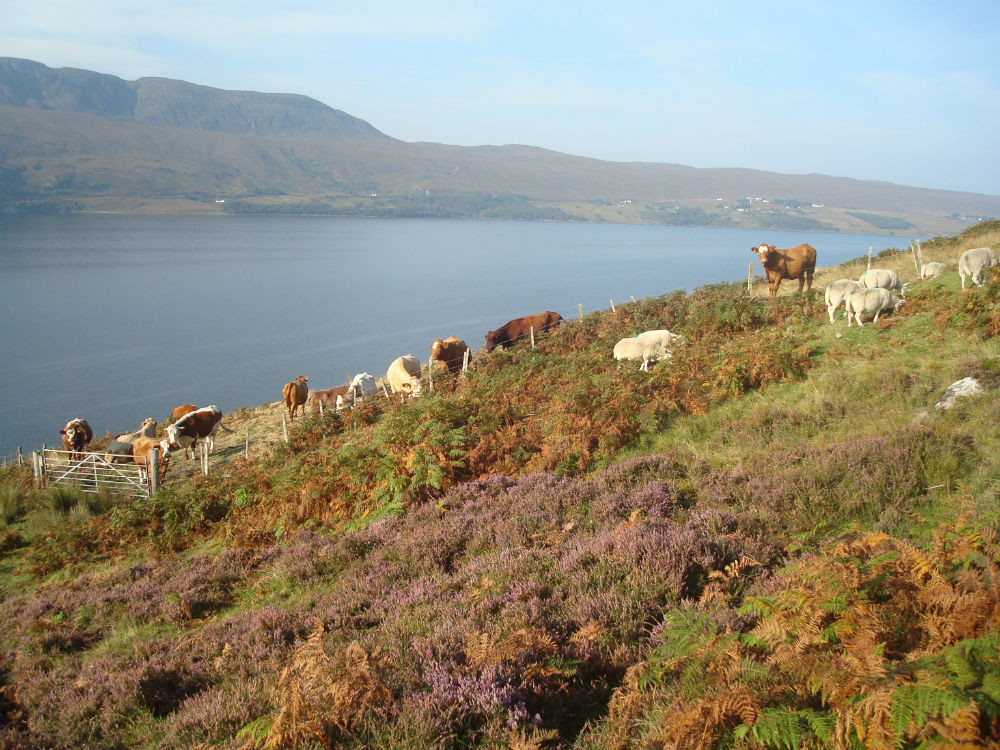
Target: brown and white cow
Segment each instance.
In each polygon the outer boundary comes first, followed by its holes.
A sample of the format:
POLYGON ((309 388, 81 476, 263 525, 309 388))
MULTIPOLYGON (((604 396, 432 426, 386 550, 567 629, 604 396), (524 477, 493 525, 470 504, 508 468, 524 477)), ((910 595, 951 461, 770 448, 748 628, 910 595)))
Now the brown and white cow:
POLYGON ((141 472, 147 473, 150 462, 150 453, 153 448, 159 448, 159 468, 158 475, 161 482, 164 478, 169 464, 170 450, 167 440, 158 441, 154 438, 140 436, 132 443, 132 453, 133 461, 138 465, 141 472))
POLYGON ((299 375, 295 380, 284 385, 282 390, 283 402, 288 412, 291 421, 294 421, 296 411, 300 409, 303 416, 305 412, 305 405, 308 398, 308 377, 299 375))
POLYGON ((444 340, 437 338, 430 347, 431 351, 430 360, 442 362, 453 376, 462 370, 466 350, 471 352, 468 345, 463 340, 452 335, 444 340))
POLYGON ((67 423, 64 428, 60 430, 61 439, 65 450, 71 453, 74 458, 84 451, 82 450, 93 440, 93 432, 91 427, 85 419, 79 418, 75 418, 67 423))
POLYGON ((184 416, 175 423, 167 427, 167 445, 170 451, 185 449, 193 460, 195 456, 195 448, 199 438, 205 439, 210 454, 214 449, 214 437, 220 427, 228 431, 229 429, 221 425, 222 413, 218 406, 212 405, 195 410, 184 416))
POLYGON ((197 410, 198 407, 193 404, 185 404, 174 408, 171 413, 170 418, 173 422, 179 419, 187 414, 197 410))
POLYGON ((545 312, 514 319, 495 330, 486 332, 485 341, 485 350, 489 352, 499 345, 507 349, 518 341, 529 337, 532 331, 537 335, 559 324, 563 319, 560 314, 550 311, 545 312))
POLYGON ((800 294, 805 284, 806 292, 810 291, 816 264, 816 250, 808 244, 802 244, 786 249, 780 249, 766 243, 751 248, 751 252, 758 255, 768 282, 769 298, 775 298, 782 279, 798 279, 800 294))
POLYGON ((127 463, 133 459, 133 445, 136 439, 140 437, 154 438, 157 424, 155 420, 147 417, 141 424, 139 430, 119 435, 110 441, 105 448, 104 460, 109 463, 127 463))
POLYGON ((307 400, 306 406, 313 413, 319 413, 321 408, 327 408, 336 407, 337 397, 344 397, 347 393, 349 389, 349 385, 345 385, 328 389, 316 390, 310 390, 307 400))

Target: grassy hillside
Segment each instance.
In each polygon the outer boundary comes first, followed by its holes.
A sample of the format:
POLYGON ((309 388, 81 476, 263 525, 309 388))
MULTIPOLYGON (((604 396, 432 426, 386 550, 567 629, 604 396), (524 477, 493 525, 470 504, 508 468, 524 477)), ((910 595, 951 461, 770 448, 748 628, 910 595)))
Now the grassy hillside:
MULTIPOLYGON (((1000 274, 963 296, 955 272, 911 286, 903 311, 861 328, 829 323, 819 296, 748 297, 741 285, 719 285, 645 300, 570 322, 538 343, 478 357, 467 379, 437 378, 435 394, 403 405, 380 401, 295 424, 289 446, 279 442, 244 462, 234 443, 212 477, 175 479, 152 500, 138 502, 31 489, 29 476, 8 468, 0 497, 0 639, 0 737, 11 747, 796 748, 995 747, 1000 740, 1000 531, 998 527, 1000 335, 1000 274), (668 328, 687 337, 672 358, 644 373, 617 366, 609 353, 616 339, 650 328, 668 328), (988 389, 944 412, 934 406, 950 382, 972 374, 988 389)), ((952 262, 967 246, 1000 245, 1000 226, 993 222, 924 246, 925 259, 952 262)), ((889 252, 874 263, 915 279, 910 255, 889 252)), ((860 259, 819 273, 816 285, 864 270, 860 259)), ((258 425, 276 413, 266 407, 237 415, 258 425)))

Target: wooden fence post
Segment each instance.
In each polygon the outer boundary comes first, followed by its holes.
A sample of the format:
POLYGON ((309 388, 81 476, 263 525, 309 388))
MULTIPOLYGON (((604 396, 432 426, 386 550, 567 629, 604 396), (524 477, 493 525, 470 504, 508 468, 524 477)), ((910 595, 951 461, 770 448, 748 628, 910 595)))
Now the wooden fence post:
POLYGON ((578 310, 579 320, 582 321, 583 317, 583 310, 582 303, 578 303, 578 310))
POLYGON ((156 493, 159 487, 159 447, 154 446, 150 451, 147 457, 147 462, 148 490, 150 496, 156 493))
POLYGON ((636 301, 634 296, 630 296, 632 303, 635 303, 636 301))
POLYGON ((463 354, 463 363, 462 370, 463 374, 467 373, 468 368, 470 359, 470 349, 466 348, 463 354))
POLYGON ((530 327, 530 334, 531 348, 534 349, 535 347, 534 326, 530 327))
POLYGON ((613 300, 614 299, 610 299, 610 304, 612 313, 616 316, 616 309, 613 300))
POLYGON ((17 446, 17 454, 18 466, 22 466, 23 464, 22 446, 17 446))
POLYGON ((753 288, 752 289, 753 277, 753 261, 749 261, 748 278, 748 282, 747 287, 748 295, 752 296, 753 288))
POLYGON ((33 471, 36 487, 40 489, 41 487, 41 470, 40 451, 32 451, 32 463, 33 471))
POLYGON ((245 460, 248 460, 249 456, 249 427, 245 427, 245 460))
POLYGON ((868 254, 867 269, 871 270, 872 247, 870 246, 868 250, 868 254))
POLYGON ((203 441, 202 445, 201 466, 203 475, 208 477, 209 471, 209 449, 207 441, 203 441))
POLYGON ((284 442, 288 445, 289 439, 286 417, 284 410, 281 413, 282 419, 282 423, 284 442))
POLYGON ((920 266, 918 258, 917 253, 916 247, 913 240, 910 240, 910 248, 915 268, 916 273, 918 278, 920 277, 920 266))
POLYGON ((433 374, 434 370, 433 363, 429 361, 428 371, 429 391, 430 394, 433 394, 433 388, 434 390, 433 381, 433 374))

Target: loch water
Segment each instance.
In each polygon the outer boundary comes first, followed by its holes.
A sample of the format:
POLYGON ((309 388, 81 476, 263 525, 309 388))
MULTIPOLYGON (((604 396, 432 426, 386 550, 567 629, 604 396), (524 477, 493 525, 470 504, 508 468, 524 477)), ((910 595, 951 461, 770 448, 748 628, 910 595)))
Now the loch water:
POLYGON ((142 216, 84 214, 60 216, 0 216, 0 456, 59 443, 58 430, 72 417, 86 417, 97 436, 134 429, 147 415, 162 421, 178 403, 218 404, 225 412, 280 399, 282 384, 302 373, 316 389, 343 384, 347 375, 364 371, 380 376, 395 357, 410 352, 426 363, 432 339, 454 335, 481 347, 485 332, 521 315, 552 309, 567 318, 629 300, 746 278, 751 246, 766 241, 785 247, 806 241, 817 248, 819 266, 833 265, 890 246, 906 247, 907 238, 861 235, 607 224, 290 216, 142 216))

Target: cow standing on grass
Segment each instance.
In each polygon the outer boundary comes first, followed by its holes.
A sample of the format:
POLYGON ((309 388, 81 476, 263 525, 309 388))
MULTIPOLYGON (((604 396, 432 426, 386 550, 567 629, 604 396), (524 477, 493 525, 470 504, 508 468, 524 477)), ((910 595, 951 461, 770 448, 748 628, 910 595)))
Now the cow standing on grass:
POLYGON ((158 441, 154 438, 144 436, 140 436, 132 443, 132 454, 133 460, 139 468, 140 472, 148 476, 148 471, 151 460, 151 451, 155 448, 159 449, 160 453, 158 474, 159 480, 163 481, 169 464, 170 448, 167 440, 158 441))
POLYGON ((157 422, 153 418, 148 418, 141 423, 139 429, 130 433, 121 434, 109 442, 105 449, 104 460, 109 463, 127 463, 133 457, 133 445, 136 439, 141 437, 154 438, 157 422))
POLYGON ((305 412, 305 407, 308 397, 308 377, 299 375, 294 381, 284 384, 282 392, 284 404, 287 408, 290 420, 294 422, 295 412, 300 409, 303 416, 305 412))
POLYGON ((768 282, 770 300, 775 298, 782 279, 798 279, 800 294, 805 284, 806 292, 810 291, 816 264, 816 250, 808 244, 803 244, 787 249, 779 249, 774 245, 762 244, 751 248, 751 252, 758 255, 768 282))
POLYGON ((223 415, 218 406, 212 405, 199 409, 186 415, 166 429, 168 448, 172 451, 185 449, 193 461, 195 457, 195 448, 199 438, 205 439, 210 454, 214 449, 214 437, 220 427, 229 432, 233 431, 222 425, 221 420, 223 415))
POLYGON ((469 351, 469 347, 463 340, 452 335, 443 340, 438 337, 431 345, 430 362, 439 361, 445 364, 450 374, 454 375, 462 371, 466 351, 469 351))
POLYGON ((485 351, 490 352, 498 345, 504 348, 508 348, 514 345, 517 341, 529 338, 532 332, 539 334, 559 324, 563 319, 560 314, 551 311, 547 311, 542 313, 526 316, 509 321, 498 329, 488 332, 485 336, 485 351))
POLYGON ((91 427, 85 419, 79 418, 75 418, 66 424, 60 431, 61 439, 65 450, 69 452, 72 459, 78 458, 82 453, 84 449, 93 440, 93 432, 91 427))

